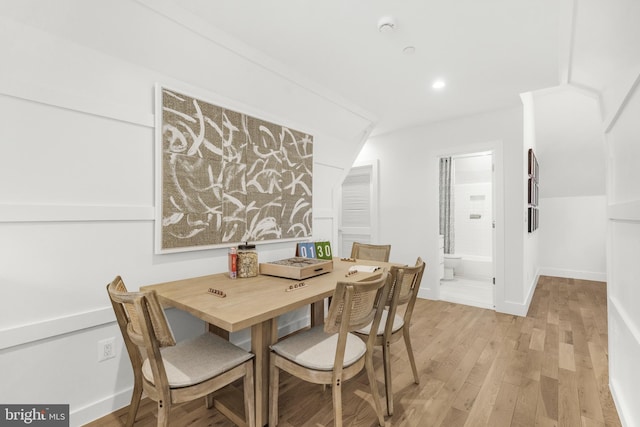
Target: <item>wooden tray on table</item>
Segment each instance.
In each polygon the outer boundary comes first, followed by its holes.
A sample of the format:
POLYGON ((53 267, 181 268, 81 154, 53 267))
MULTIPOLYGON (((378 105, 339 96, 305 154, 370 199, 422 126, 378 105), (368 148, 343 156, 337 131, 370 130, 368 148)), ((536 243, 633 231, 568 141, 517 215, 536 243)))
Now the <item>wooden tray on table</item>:
POLYGON ((327 273, 333 271, 333 261, 311 258, 293 257, 285 259, 266 263, 260 263, 260 274, 269 275, 297 280, 301 280, 327 273))

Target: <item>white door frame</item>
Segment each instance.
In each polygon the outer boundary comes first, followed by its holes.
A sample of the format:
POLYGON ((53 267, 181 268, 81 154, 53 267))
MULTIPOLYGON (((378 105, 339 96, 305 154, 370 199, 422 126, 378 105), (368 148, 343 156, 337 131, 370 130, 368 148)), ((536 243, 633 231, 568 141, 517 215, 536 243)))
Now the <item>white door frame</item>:
MULTIPOLYGON (((495 228, 493 228, 493 265, 495 282, 493 288, 493 303, 494 309, 504 301, 505 253, 505 247, 504 232, 505 228, 504 201, 504 177, 503 154, 503 145, 502 141, 493 141, 491 142, 453 148, 436 153, 436 159, 444 157, 461 155, 470 153, 486 151, 491 151, 493 159, 494 170, 492 176, 493 221, 495 222, 495 228)), ((438 253, 439 250, 437 238, 434 244, 434 253, 438 253)), ((433 296, 439 299, 439 286, 436 286, 435 292, 433 296)), ((437 206, 439 203, 439 191, 436 191, 436 198, 434 202, 437 206)))

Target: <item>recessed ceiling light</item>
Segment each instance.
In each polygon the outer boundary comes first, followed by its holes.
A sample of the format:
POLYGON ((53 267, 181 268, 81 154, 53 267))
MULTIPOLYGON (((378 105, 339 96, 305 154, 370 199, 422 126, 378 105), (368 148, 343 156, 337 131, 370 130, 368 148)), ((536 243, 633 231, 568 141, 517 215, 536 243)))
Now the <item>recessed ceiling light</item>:
POLYGON ((438 90, 443 89, 446 85, 446 84, 443 79, 439 79, 433 82, 435 83, 432 84, 432 88, 438 90))

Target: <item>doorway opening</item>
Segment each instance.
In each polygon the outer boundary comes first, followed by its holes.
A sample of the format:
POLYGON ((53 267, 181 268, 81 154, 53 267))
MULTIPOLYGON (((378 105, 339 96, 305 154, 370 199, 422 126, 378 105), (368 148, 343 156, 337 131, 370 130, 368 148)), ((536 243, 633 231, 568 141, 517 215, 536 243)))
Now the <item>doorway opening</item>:
POLYGON ((451 302, 494 309, 494 301, 495 224, 494 217, 495 208, 494 187, 494 158, 492 150, 454 155, 440 158, 440 188, 439 192, 440 212, 439 224, 441 257, 445 260, 440 275, 440 299, 451 302))

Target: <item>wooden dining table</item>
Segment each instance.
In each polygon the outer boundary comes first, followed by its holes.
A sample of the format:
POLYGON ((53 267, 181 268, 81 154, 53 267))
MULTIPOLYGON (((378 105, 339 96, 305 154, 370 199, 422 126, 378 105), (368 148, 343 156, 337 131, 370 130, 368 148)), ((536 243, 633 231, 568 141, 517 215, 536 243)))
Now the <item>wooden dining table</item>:
MULTIPOLYGON (((256 426, 262 426, 268 423, 269 363, 270 345, 278 341, 278 329, 277 320, 279 316, 305 306, 311 306, 311 325, 321 324, 324 319, 324 299, 333 295, 337 281, 358 281, 367 280, 378 276, 380 272, 360 272, 356 274, 348 274, 349 268, 355 265, 377 266, 387 268, 394 264, 382 262, 363 260, 350 260, 334 258, 332 271, 305 280, 296 280, 262 274, 249 278, 230 278, 227 273, 208 275, 139 287, 141 291, 154 290, 163 305, 181 309, 206 322, 210 331, 229 337, 229 333, 251 328, 251 350, 255 355, 256 426)), ((225 405, 216 401, 215 406, 237 423, 244 423, 243 418, 225 405)))

